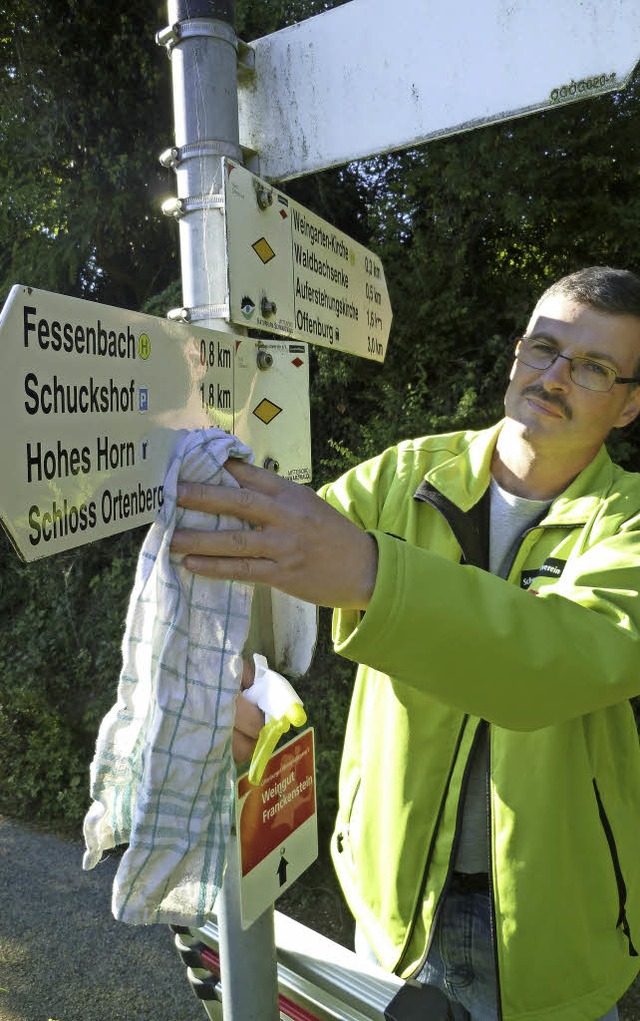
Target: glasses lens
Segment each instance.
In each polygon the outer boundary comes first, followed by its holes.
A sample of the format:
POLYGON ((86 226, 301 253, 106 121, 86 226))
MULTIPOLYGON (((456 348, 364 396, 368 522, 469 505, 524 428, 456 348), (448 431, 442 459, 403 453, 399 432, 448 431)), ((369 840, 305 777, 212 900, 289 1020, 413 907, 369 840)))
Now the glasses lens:
POLYGON ((571 377, 575 383, 585 388, 596 391, 605 392, 611 389, 615 381, 615 372, 604 364, 581 357, 576 357, 571 360, 570 369, 571 377))
POLYGON ((549 368, 556 358, 557 354, 556 349, 543 341, 536 340, 522 339, 516 357, 526 365, 533 368, 544 369, 549 368))

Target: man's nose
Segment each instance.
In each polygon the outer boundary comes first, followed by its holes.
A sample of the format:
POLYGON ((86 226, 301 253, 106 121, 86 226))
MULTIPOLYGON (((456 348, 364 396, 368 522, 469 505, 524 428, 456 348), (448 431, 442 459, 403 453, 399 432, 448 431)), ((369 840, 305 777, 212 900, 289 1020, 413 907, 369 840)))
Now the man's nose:
POLYGON ((571 383, 570 367, 571 359, 566 356, 558 355, 550 367, 545 370, 541 373, 543 385, 550 389, 560 389, 565 391, 569 390, 571 383))

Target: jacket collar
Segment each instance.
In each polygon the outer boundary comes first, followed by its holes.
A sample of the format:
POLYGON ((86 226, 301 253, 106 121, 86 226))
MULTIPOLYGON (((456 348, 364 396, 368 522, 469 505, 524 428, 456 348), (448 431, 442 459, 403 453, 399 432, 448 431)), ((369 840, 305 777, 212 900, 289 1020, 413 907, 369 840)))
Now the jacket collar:
MULTIPOLYGON (((468 444, 460 451, 425 474, 424 479, 465 512, 479 501, 489 485, 491 474, 491 462, 497 438, 505 420, 501 420, 493 427, 471 434, 468 444)), ((613 464, 603 445, 593 460, 552 503, 544 520, 545 525, 565 525, 582 524, 592 515, 611 486, 613 478, 613 464)))

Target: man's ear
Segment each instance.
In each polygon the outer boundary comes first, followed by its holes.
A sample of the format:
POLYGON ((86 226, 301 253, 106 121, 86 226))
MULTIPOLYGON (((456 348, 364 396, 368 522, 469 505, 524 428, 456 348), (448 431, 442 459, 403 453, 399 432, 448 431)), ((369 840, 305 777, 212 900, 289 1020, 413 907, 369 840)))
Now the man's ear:
POLYGON ((626 403, 616 423, 616 427, 621 428, 628 425, 637 417, 640 412, 640 385, 635 385, 629 395, 626 403))

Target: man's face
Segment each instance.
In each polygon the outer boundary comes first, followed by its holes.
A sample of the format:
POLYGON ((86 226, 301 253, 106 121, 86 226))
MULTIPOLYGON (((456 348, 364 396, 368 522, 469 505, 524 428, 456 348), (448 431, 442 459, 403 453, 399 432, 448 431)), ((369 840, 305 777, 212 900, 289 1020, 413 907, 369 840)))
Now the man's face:
MULTIPOLYGON (((612 428, 628 424, 640 412, 640 388, 616 383, 609 392, 592 391, 579 386, 571 380, 568 361, 558 358, 547 370, 531 368, 516 359, 513 365, 505 398, 506 417, 519 423, 522 436, 537 447, 552 445, 558 456, 572 456, 580 468, 593 457, 612 428)), ((559 294, 542 300, 536 308, 527 328, 526 337, 539 337, 567 357, 584 356, 609 366, 620 376, 633 377, 640 352, 640 320, 631 317, 599 313, 559 294)))

